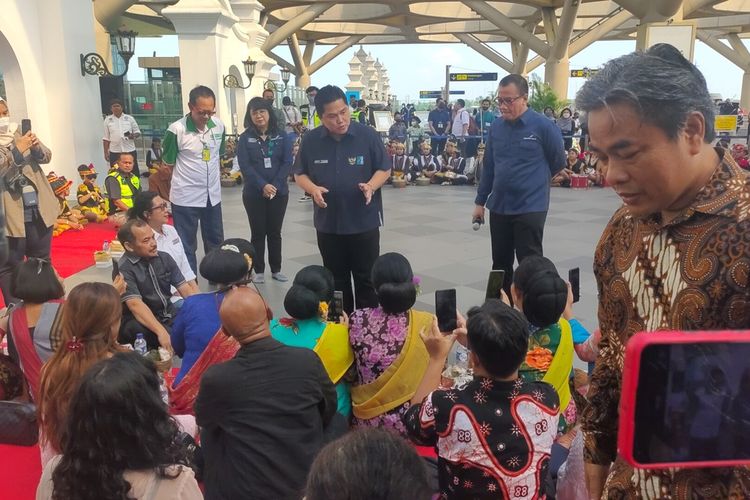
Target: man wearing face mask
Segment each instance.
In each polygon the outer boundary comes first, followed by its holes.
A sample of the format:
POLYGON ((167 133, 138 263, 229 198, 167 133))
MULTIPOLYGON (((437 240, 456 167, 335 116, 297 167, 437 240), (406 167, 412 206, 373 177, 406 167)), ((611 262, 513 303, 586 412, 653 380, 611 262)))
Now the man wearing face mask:
POLYGON ((315 97, 318 92, 318 88, 314 86, 311 86, 306 89, 306 95, 308 100, 308 104, 304 104, 300 106, 300 111, 302 114, 302 120, 305 127, 309 130, 317 127, 321 124, 320 118, 317 114, 315 106, 315 97))
POLYGON ((451 123, 451 113, 447 108, 445 102, 441 97, 436 100, 436 108, 431 111, 428 116, 428 124, 432 139, 433 154, 438 155, 442 153, 447 139, 446 131, 449 130, 451 123))
POLYGON ((0 266, 0 285, 6 306, 15 301, 10 292, 12 271, 27 257, 49 259, 53 226, 59 209, 57 200, 40 165, 49 163, 51 159, 51 151, 41 143, 34 133, 30 131, 22 136, 17 124, 10 121, 9 110, 6 102, 0 97, 0 177, 4 179, 5 189, 2 193, 5 212, 5 231, 7 238, 8 252, 7 259, 0 266))

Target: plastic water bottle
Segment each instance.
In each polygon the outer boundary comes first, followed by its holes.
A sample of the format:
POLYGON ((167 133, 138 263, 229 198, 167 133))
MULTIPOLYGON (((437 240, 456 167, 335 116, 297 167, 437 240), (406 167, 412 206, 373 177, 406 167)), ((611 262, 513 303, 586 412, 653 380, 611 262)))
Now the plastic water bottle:
POLYGON ((133 345, 136 352, 143 356, 147 355, 147 344, 144 338, 143 333, 137 333, 136 338, 133 345))
POLYGON ((110 242, 107 240, 105 240, 102 245, 102 251, 108 253, 110 252, 110 242))
POLYGON ((165 378, 163 374, 160 374, 159 379, 160 377, 160 394, 161 398, 165 404, 165 405, 169 406, 169 395, 165 378))

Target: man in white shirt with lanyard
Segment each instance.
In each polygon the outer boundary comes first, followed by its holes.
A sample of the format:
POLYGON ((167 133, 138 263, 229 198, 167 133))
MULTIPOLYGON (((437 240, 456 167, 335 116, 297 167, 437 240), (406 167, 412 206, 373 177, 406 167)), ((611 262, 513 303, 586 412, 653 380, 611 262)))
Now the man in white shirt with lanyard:
POLYGON ((221 206, 220 157, 224 152, 225 142, 225 125, 215 116, 215 96, 212 90, 204 86, 198 86, 191 90, 189 96, 189 113, 169 126, 163 141, 162 161, 171 173, 172 177, 170 196, 175 229, 183 243, 186 255, 193 271, 197 269, 196 253, 197 247, 197 233, 199 220, 205 253, 219 246, 224 238, 221 206))
POLYGON ((112 114, 106 117, 104 121, 103 144, 105 160, 113 167, 117 165, 118 160, 121 153, 130 153, 133 155, 134 165, 133 173, 136 177, 140 176, 139 168, 137 158, 137 150, 135 144, 135 140, 141 136, 141 131, 135 119, 131 116, 123 112, 122 102, 118 99, 112 99, 110 103, 110 109, 112 114))

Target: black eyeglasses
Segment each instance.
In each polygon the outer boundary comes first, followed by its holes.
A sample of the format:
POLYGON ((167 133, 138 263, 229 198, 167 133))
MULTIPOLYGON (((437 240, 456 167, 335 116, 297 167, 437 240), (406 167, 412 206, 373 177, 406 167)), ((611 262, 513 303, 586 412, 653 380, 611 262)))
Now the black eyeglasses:
POLYGON ((152 212, 156 210, 166 210, 168 207, 168 203, 165 202, 161 204, 153 207, 148 210, 150 212, 152 212))
POLYGON ((210 117, 216 114, 216 112, 214 111, 205 111, 195 110, 195 113, 201 116, 208 117, 210 117))
POLYGON ((506 105, 510 106, 511 105, 517 100, 523 97, 525 97, 525 95, 521 95, 511 98, 509 98, 497 97, 496 100, 499 105, 506 105))

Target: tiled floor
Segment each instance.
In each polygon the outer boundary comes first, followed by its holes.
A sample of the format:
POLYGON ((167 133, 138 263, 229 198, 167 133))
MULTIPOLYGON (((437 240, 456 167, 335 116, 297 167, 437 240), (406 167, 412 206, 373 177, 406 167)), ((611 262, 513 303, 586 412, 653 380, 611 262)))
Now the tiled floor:
MULTIPOLYGON (((385 224, 381 234, 381 252, 402 252, 410 261, 415 273, 422 278, 422 292, 416 306, 430 311, 434 309, 434 290, 456 287, 459 307, 463 311, 482 302, 488 272, 491 265, 489 232, 487 226, 473 232, 470 224, 475 188, 465 186, 433 186, 398 189, 386 186, 384 190, 385 224)), ((610 189, 573 190, 553 187, 551 205, 545 231, 545 252, 556 264, 561 275, 565 278, 570 268, 581 267, 581 301, 574 310, 588 329, 596 328, 596 289, 592 271, 594 249, 603 229, 620 201, 610 189)), ((283 232, 283 272, 292 278, 297 271, 307 265, 321 263, 312 222, 312 203, 297 203, 300 193, 296 186, 292 186, 283 232)), ((225 188, 223 192, 224 229, 226 237, 250 237, 250 232, 241 199, 241 188, 225 188)), ((267 272, 267 282, 259 288, 277 314, 283 314, 283 298, 289 285, 273 281, 267 272)), ((108 280, 111 271, 96 269, 92 267, 67 279, 67 290, 83 281, 108 280)))

